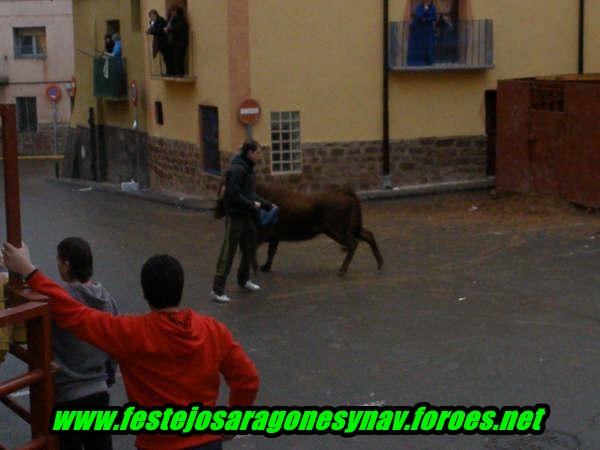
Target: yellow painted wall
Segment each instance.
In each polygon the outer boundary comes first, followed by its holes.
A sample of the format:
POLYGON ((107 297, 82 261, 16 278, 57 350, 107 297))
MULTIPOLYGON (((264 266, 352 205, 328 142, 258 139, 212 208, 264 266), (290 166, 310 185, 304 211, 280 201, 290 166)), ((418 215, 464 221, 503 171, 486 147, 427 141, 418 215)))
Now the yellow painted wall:
MULTIPOLYGON (((262 103, 264 116, 255 129, 255 138, 269 144, 269 112, 282 110, 300 110, 302 115, 302 142, 381 140, 382 54, 382 2, 378 0, 249 0, 251 95, 262 103)), ((484 133, 484 90, 496 88, 497 79, 575 72, 577 65, 578 0, 465 0, 471 19, 492 19, 494 23, 494 70, 436 73, 391 73, 390 98, 391 138, 400 139, 428 136, 477 135, 484 133)), ((201 103, 219 107, 221 150, 231 151, 240 143, 231 141, 231 127, 239 127, 231 118, 228 52, 228 6, 233 0, 188 0, 188 13, 193 39, 189 50, 193 52, 195 83, 186 84, 150 79, 149 37, 130 31, 130 1, 104 0, 74 0, 75 46, 89 52, 101 47, 106 19, 120 18, 125 55, 128 60, 129 76, 138 79, 143 102, 148 108, 141 115, 141 122, 151 135, 199 144, 200 131, 198 107, 201 103), (154 101, 162 101, 165 125, 155 125, 154 101)), ((86 124, 88 106, 97 107, 92 94, 92 64, 88 57, 76 52, 75 56, 78 96, 73 116, 73 124, 86 124)), ((586 44, 586 71, 600 71, 600 26, 600 1, 587 1, 586 44)), ((129 104, 106 103, 104 109, 105 123, 129 128, 133 117, 129 104)), ((141 0, 142 31, 147 26, 147 12, 153 7, 164 14, 166 0, 141 0)), ((390 20, 405 20, 408 0, 390 0, 390 20)))
POLYGON ((250 42, 252 95, 261 103, 265 114, 257 126, 255 136, 264 143, 269 143, 269 111, 301 110, 302 140, 308 142, 365 140, 377 138, 381 120, 382 59, 381 54, 381 2, 372 0, 327 0, 250 0, 250 42))
MULTIPOLYGON (((188 0, 188 18, 190 26, 191 40, 188 50, 193 52, 193 70, 196 77, 195 83, 180 83, 158 79, 151 79, 150 74, 145 74, 148 87, 148 128, 151 135, 199 144, 200 138, 199 105, 217 106, 219 110, 220 134, 220 147, 225 150, 229 149, 229 135, 227 131, 230 127, 229 110, 228 43, 227 1, 201 0, 188 0), (163 105, 164 125, 156 125, 154 114, 154 101, 161 101, 163 105)), ((147 21, 148 11, 155 8, 161 15, 166 16, 164 0, 143 0, 143 18, 147 21)), ((149 67, 149 52, 145 51, 147 67, 149 67)), ((150 38, 147 38, 147 46, 150 38)))
MULTIPOLYGON (((381 77, 382 55, 381 31, 382 1, 356 0, 350 4, 343 0, 320 1, 316 0, 250 0, 250 25, 252 95, 262 103, 265 115, 257 128, 256 138, 269 143, 269 112, 273 110, 300 110, 302 115, 302 142, 373 140, 381 139, 381 77)), ((578 2, 561 0, 471 0, 468 11, 473 19, 494 19, 494 61, 496 68, 491 70, 437 73, 392 73, 390 84, 390 106, 391 138, 400 139, 428 136, 479 135, 484 133, 484 90, 495 88, 498 79, 538 75, 576 72, 577 65, 578 2)), ((390 20, 404 20, 407 6, 405 0, 391 0, 390 20)), ((588 40, 588 60, 600 60, 600 47, 589 42, 598 31, 594 30, 588 40)))
POLYGON ((585 41, 585 68, 586 73, 600 73, 600 1, 596 0, 587 0, 586 5, 585 41))
POLYGON ((136 80, 140 97, 139 104, 139 123, 142 130, 146 129, 146 119, 144 96, 145 92, 144 79, 144 45, 143 34, 146 21, 142 18, 141 31, 132 31, 131 1, 107 0, 100 1, 94 0, 74 0, 73 5, 74 34, 75 38, 75 74, 77 81, 77 94, 71 122, 72 125, 87 125, 88 109, 94 106, 97 117, 97 122, 124 128, 130 128, 133 122, 134 112, 131 102, 118 102, 98 100, 93 96, 93 62, 91 57, 83 53, 93 54, 96 50, 103 51, 107 20, 120 20, 120 32, 123 49, 123 56, 127 61, 128 81, 136 80))

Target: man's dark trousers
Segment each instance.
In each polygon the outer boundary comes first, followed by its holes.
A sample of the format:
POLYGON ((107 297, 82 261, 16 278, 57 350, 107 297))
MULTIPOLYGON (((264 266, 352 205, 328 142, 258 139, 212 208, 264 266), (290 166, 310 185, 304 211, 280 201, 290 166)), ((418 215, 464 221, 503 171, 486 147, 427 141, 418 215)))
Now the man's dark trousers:
POLYGON ((213 291, 218 295, 223 295, 226 282, 231 269, 238 245, 241 251, 241 260, 237 276, 237 281, 240 286, 244 286, 249 279, 250 271, 250 265, 255 252, 256 244, 257 225, 254 217, 250 216, 232 215, 227 215, 226 220, 224 241, 218 261, 216 274, 213 286, 213 291))
MULTIPOLYGON (((91 433, 84 433, 80 434, 72 433, 60 436, 60 450, 112 450, 112 439, 110 434, 91 433)), ((97 409, 109 406, 109 394, 106 392, 101 392, 82 398, 56 404, 56 407, 67 410, 88 409, 97 409)))

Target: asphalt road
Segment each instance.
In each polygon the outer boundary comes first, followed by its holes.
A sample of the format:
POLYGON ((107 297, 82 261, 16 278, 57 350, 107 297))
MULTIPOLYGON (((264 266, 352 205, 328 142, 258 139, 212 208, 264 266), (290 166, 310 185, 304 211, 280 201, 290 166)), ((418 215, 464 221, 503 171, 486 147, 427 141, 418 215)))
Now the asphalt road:
MULTIPOLYGON (((115 295, 123 313, 142 313, 147 310, 138 281, 142 262, 155 253, 169 253, 181 260, 187 273, 183 304, 225 322, 258 366, 262 384, 257 403, 264 405, 410 405, 423 402, 439 405, 513 405, 550 404, 552 411, 544 436, 365 436, 353 438, 293 436, 270 439, 255 436, 239 438, 225 445, 227 449, 360 449, 512 448, 543 449, 600 448, 600 289, 600 216, 539 199, 490 198, 485 192, 370 203, 364 206, 365 225, 375 233, 386 262, 380 273, 367 245, 361 245, 346 277, 335 276, 343 256, 338 246, 326 238, 295 244, 281 244, 272 273, 257 277, 264 289, 260 294, 242 294, 230 283, 234 303, 222 306, 209 301, 208 294, 224 226, 206 213, 197 213, 102 192, 88 191, 44 181, 53 171, 47 164, 22 163, 22 207, 24 238, 30 246, 35 263, 55 277, 55 246, 63 237, 75 235, 89 239, 95 253, 96 277, 115 295)), ((28 439, 28 428, 0 404, 0 441, 12 447, 28 439)), ((24 367, 9 357, 0 370, 2 380, 15 375, 24 367)), ((121 380, 112 390, 112 403, 119 405, 126 401, 121 380)), ((117 449, 133 448, 131 436, 113 438, 117 449)), ((20 392, 19 401, 28 402, 27 392, 20 392)))

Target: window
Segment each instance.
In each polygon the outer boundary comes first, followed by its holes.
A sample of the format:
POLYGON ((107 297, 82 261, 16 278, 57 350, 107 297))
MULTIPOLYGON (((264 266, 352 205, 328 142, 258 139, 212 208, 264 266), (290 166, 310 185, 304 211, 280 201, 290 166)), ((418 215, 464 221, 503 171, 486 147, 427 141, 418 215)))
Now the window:
POLYGON ((137 31, 137 32, 141 31, 141 9, 140 0, 131 0, 131 23, 132 31, 137 31))
POLYGON ((106 34, 111 36, 115 34, 120 34, 120 21, 118 20, 108 20, 106 23, 106 34))
POLYGON ((271 119, 272 164, 272 171, 276 173, 302 172, 302 156, 300 136, 300 112, 294 111, 292 112, 271 112, 271 119))
POLYGON ((18 125, 18 132, 37 132, 37 120, 36 97, 16 97, 16 105, 18 125))
POLYGON ((46 34, 45 27, 29 27, 27 28, 15 28, 14 31, 15 53, 15 58, 42 58, 46 56, 46 34))
POLYGON ((155 105, 155 116, 156 124, 161 125, 165 124, 164 123, 163 112, 162 102, 156 100, 155 105))

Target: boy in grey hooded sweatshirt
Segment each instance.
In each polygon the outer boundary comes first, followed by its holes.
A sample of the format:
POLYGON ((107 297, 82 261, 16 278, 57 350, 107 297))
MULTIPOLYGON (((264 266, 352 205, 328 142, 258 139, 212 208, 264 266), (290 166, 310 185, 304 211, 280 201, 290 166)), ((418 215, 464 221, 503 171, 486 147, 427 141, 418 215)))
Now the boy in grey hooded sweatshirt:
MULTIPOLYGON (((55 393, 57 406, 67 409, 84 408, 101 408, 109 405, 108 388, 114 383, 116 364, 107 354, 85 342, 78 339, 69 332, 61 329, 53 323, 52 330, 54 355, 56 363, 61 367, 55 378, 55 393)), ((66 289, 72 297, 92 308, 117 314, 117 306, 115 300, 101 284, 91 281, 93 273, 93 259, 91 249, 87 241, 76 237, 71 237, 60 242, 57 248, 57 266, 62 280, 66 282, 66 289)), ((60 442, 60 450, 112 450, 111 435, 78 435, 61 435, 60 442)))

